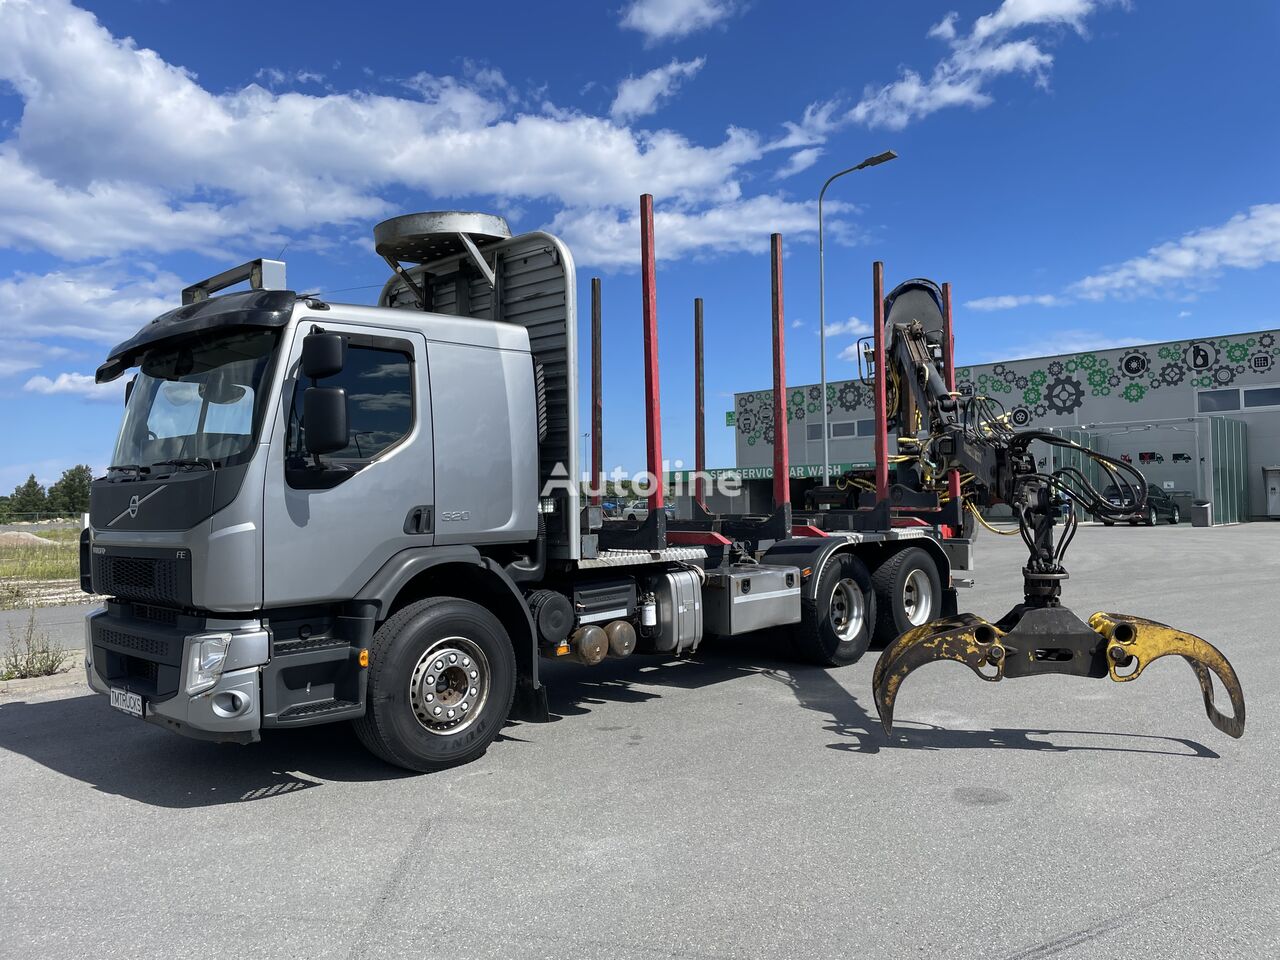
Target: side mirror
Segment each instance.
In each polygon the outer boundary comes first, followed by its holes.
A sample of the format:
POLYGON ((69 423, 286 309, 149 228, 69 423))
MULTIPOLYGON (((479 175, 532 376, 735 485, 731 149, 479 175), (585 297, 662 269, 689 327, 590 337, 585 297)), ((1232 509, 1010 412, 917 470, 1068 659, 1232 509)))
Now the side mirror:
POLYGON ((348 445, 347 399, 345 389, 336 387, 309 387, 304 392, 303 430, 307 451, 314 455, 330 454, 343 449, 348 445))
POLYGON ((124 399, 125 406, 127 407, 137 380, 137 376, 136 374, 125 384, 124 399))
POLYGON ((318 332, 309 334, 304 338, 301 359, 302 374, 311 379, 321 379, 335 375, 343 369, 345 361, 345 339, 338 334, 318 332))

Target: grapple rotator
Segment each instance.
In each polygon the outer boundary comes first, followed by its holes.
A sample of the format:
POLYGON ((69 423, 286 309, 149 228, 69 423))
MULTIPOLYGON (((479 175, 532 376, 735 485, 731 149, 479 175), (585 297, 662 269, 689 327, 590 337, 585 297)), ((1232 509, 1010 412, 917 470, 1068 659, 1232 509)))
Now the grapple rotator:
POLYGON ((1126 614, 1097 612, 1086 623, 1060 602, 1067 573, 1062 561, 1077 529, 1077 513, 1109 519, 1145 510, 1147 483, 1139 468, 1045 430, 1015 430, 996 398, 956 392, 951 364, 949 291, 923 279, 906 281, 881 301, 881 264, 875 265, 876 306, 875 347, 863 351, 877 399, 878 427, 897 434, 895 502, 934 502, 942 523, 956 525, 965 512, 996 503, 1011 505, 1030 556, 1024 569, 1024 599, 996 622, 966 612, 907 630, 885 649, 874 669, 873 694, 883 727, 890 734, 898 695, 907 676, 928 662, 959 661, 987 682, 1048 673, 1130 682, 1160 657, 1178 655, 1188 662, 1197 677, 1210 723, 1232 738, 1243 735, 1246 708, 1237 674, 1222 653, 1206 640, 1162 623, 1126 614), (1047 469, 1031 446, 1036 443, 1069 451, 1076 463, 1089 461, 1100 477, 1120 490, 1123 506, 1111 503, 1080 467, 1069 465, 1047 469), (1215 705, 1212 676, 1216 674, 1230 701, 1233 713, 1228 717, 1215 705))
POLYGON ((964 664, 985 681, 1045 674, 1061 674, 1126 682, 1136 679, 1153 661, 1166 656, 1180 656, 1190 665, 1199 683, 1208 720, 1218 729, 1234 738, 1243 736, 1246 707, 1238 677, 1226 657, 1207 640, 1159 622, 1127 614, 1096 612, 1086 622, 1060 603, 1061 586, 1067 575, 1060 560, 1075 530, 1074 513, 1068 514, 1065 532, 1055 545, 1051 532, 1063 500, 1052 496, 1053 483, 1039 483, 1035 504, 1024 504, 1019 513, 1020 529, 1032 552, 1024 570, 1024 599, 995 623, 969 612, 937 620, 906 631, 885 649, 873 672, 873 695, 885 734, 891 733, 896 700, 907 675, 929 663, 949 660, 964 664), (1232 715, 1224 714, 1215 703, 1211 674, 1217 676, 1231 703, 1232 715))

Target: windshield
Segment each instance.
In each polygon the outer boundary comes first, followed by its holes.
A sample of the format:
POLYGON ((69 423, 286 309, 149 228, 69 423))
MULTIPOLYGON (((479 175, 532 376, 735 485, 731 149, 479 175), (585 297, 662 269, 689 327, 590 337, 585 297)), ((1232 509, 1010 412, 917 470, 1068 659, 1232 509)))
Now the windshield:
POLYGON ((265 405, 261 391, 278 336, 277 330, 245 330, 194 337, 149 351, 143 358, 128 403, 111 464, 150 467, 165 461, 211 461, 213 466, 222 466, 248 459, 265 405))

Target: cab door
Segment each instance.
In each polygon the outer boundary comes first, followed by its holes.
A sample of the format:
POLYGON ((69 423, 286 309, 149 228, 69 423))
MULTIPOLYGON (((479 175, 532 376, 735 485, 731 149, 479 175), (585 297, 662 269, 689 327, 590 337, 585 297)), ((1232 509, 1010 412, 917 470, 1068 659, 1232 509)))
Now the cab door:
POLYGON ((264 494, 264 602, 267 607, 351 598, 389 558, 404 549, 431 544, 434 538, 434 465, 426 339, 419 333, 382 331, 318 317, 298 325, 291 345, 271 440, 264 494), (317 382, 319 386, 344 388, 347 400, 349 440, 347 448, 322 457, 320 469, 306 452, 302 393, 310 384, 299 371, 303 339, 315 326, 346 339, 345 363, 340 373, 317 382))

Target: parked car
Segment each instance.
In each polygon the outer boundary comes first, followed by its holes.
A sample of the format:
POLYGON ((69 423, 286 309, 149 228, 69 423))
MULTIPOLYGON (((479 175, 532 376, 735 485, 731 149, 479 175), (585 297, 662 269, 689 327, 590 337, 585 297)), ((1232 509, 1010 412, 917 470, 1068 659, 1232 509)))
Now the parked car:
MULTIPOLYGON (((1108 517, 1095 517, 1108 527, 1121 520, 1126 521, 1131 525, 1136 525, 1140 522, 1152 527, 1160 520, 1166 520, 1172 524, 1180 523, 1180 507, 1166 491, 1154 484, 1147 484, 1147 501, 1142 511, 1108 517)), ((1114 484, 1106 487, 1103 493, 1108 502, 1117 506, 1132 506, 1134 502, 1127 488, 1122 492, 1120 487, 1114 484)))
MULTIPOLYGON (((628 520, 645 520, 648 516, 648 501, 644 499, 638 499, 627 502, 623 507, 621 511, 622 518, 628 520)), ((675 520, 675 509, 673 503, 665 503, 663 508, 668 520, 675 520)))

